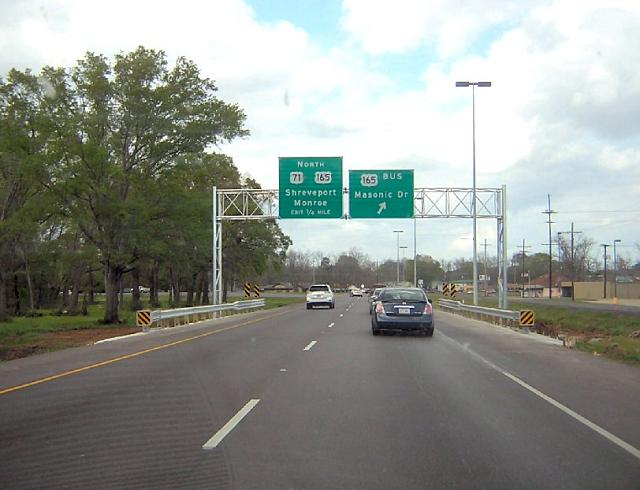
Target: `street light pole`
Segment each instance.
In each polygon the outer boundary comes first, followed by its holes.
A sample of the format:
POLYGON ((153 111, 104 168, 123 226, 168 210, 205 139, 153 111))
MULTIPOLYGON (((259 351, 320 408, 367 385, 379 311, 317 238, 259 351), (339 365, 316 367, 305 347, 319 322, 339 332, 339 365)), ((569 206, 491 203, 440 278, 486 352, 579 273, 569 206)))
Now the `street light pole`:
POLYGON ((416 218, 414 214, 414 261, 413 263, 414 287, 418 287, 417 270, 417 242, 416 229, 417 231, 416 218))
POLYGON ((622 241, 619 239, 614 239, 613 244, 613 248, 614 270, 614 299, 617 298, 617 275, 618 271, 617 266, 616 243, 620 243, 622 241))
POLYGON ((409 249, 408 248, 407 246, 401 246, 398 248, 402 249, 402 281, 405 282, 406 280, 406 272, 405 253, 405 249, 409 249))
POLYGON ((403 230, 395 230, 392 232, 396 233, 397 237, 397 266, 396 285, 398 285, 399 284, 400 272, 399 273, 400 267, 400 252, 399 237, 403 230))
POLYGON ((475 131, 475 87, 491 87, 491 82, 476 82, 460 81, 456 83, 456 87, 472 87, 472 129, 473 151, 473 178, 472 201, 473 231, 473 278, 472 282, 473 292, 473 299, 474 305, 478 305, 478 278, 477 255, 477 225, 476 192, 476 154, 475 131))
POLYGON ((607 248, 611 245, 607 244, 601 244, 601 245, 604 249, 604 275, 603 279, 604 285, 604 299, 608 298, 607 297, 607 248))

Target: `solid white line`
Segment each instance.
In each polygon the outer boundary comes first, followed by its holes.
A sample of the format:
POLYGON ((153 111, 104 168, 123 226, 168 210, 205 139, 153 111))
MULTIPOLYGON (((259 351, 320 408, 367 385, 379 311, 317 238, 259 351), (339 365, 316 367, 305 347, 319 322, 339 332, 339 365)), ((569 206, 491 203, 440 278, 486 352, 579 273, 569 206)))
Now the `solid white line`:
POLYGON ((604 437, 608 440, 626 451, 638 459, 640 459, 640 450, 633 446, 586 418, 559 402, 528 384, 516 376, 502 369, 476 352, 470 349, 465 345, 444 334, 440 333, 440 336, 445 338, 460 347, 474 357, 518 384, 529 391, 562 411, 568 415, 586 426, 604 437))
POLYGON ((308 351, 318 342, 314 340, 315 341, 312 341, 302 350, 307 351, 308 351))
POLYGON ((100 340, 94 342, 95 345, 103 343, 106 343, 119 340, 132 338, 143 335, 146 335, 150 332, 138 332, 136 333, 113 337, 100 340))
POLYGON ((328 325, 328 328, 331 328, 336 324, 332 322, 332 323, 328 325))
POLYGON ((500 371, 507 377, 562 411, 604 437, 640 460, 640 450, 631 445, 594 423, 552 398, 523 381, 517 377, 505 371, 500 371))
POLYGON ((252 399, 237 413, 217 432, 201 447, 206 450, 215 448, 238 424, 260 401, 259 399, 252 399))

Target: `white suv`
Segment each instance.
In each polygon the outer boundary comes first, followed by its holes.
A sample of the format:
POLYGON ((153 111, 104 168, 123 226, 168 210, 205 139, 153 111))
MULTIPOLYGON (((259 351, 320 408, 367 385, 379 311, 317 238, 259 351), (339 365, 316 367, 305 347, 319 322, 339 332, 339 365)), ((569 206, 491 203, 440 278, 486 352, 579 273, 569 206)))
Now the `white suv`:
POLYGON ((316 284, 310 286, 306 297, 306 306, 308 310, 316 306, 320 306, 325 305, 332 309, 335 308, 335 300, 333 292, 328 284, 316 284))

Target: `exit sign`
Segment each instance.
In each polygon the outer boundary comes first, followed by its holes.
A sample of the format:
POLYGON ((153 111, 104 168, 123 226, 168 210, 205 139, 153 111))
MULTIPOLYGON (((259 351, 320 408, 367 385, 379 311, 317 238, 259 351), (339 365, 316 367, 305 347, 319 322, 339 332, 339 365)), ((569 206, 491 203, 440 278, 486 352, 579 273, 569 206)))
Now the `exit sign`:
POLYGON ((413 170, 351 170, 349 174, 349 213, 351 218, 408 218, 413 217, 414 207, 414 180, 413 170))
POLYGON ((342 171, 342 157, 279 157, 279 218, 343 218, 342 171))

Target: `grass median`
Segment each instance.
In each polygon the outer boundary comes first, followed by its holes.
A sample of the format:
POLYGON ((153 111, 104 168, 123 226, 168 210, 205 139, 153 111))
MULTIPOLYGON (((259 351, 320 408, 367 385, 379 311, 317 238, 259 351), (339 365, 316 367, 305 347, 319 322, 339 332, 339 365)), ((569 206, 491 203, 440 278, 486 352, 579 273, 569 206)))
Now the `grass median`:
MULTIPOLYGON (((121 323, 115 325, 102 323, 104 312, 104 299, 99 297, 97 303, 88 307, 86 316, 65 314, 52 309, 39 310, 39 316, 15 317, 8 322, 0 322, 0 361, 11 360, 35 354, 53 351, 90 344, 102 339, 134 333, 141 330, 135 323, 135 312, 131 310, 130 298, 125 297, 120 313, 121 323)), ((275 298, 265 298, 266 310, 304 302, 304 297, 279 297, 275 298)), ((168 298, 165 294, 160 299, 161 309, 169 309, 168 298)), ((239 297, 229 297, 228 303, 244 299, 239 297)), ((146 301, 142 303, 144 308, 151 309, 146 301)))
MULTIPOLYGON (((535 313, 535 330, 540 333, 554 337, 564 334, 577 349, 596 355, 600 355, 640 366, 640 314, 636 316, 612 312, 576 310, 560 305, 537 305, 533 306, 526 304, 519 305, 513 301, 509 309, 532 309, 535 313)), ((479 302, 480 306, 497 308, 497 298, 493 297, 488 298, 480 297, 479 302)), ((472 295, 464 295, 460 298, 467 303, 472 303, 472 295)), ((444 296, 437 294, 430 294, 437 306, 437 299, 444 296)))

